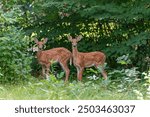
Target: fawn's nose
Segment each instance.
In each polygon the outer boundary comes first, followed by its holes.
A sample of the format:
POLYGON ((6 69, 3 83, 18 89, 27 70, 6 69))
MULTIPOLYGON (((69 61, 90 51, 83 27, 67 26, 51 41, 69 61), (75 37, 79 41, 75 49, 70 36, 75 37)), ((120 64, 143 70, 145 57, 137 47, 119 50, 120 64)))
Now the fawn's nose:
POLYGON ((73 47, 77 47, 77 44, 73 43, 72 45, 73 47))
POLYGON ((43 48, 43 46, 42 45, 38 45, 38 47, 41 51, 43 48))
POLYGON ((76 45, 73 45, 73 47, 76 47, 76 45))

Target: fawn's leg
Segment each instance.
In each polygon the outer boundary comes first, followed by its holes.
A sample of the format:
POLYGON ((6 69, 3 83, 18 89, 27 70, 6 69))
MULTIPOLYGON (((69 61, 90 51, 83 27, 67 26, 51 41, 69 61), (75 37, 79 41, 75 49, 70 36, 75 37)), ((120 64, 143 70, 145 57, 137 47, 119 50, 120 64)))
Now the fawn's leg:
POLYGON ((50 73, 49 75, 50 69, 50 63, 46 65, 46 79, 49 79, 49 77, 50 73))
POLYGON ((83 80, 82 79, 82 75, 83 75, 84 68, 81 68, 77 67, 77 76, 79 81, 83 80))
POLYGON ((44 65, 42 65, 42 76, 45 77, 45 73, 46 69, 44 65))
POLYGON ((102 65, 98 65, 96 66, 98 70, 98 72, 99 70, 106 81, 107 79, 107 73, 105 71, 103 66, 102 65))
POLYGON ((70 69, 68 68, 67 61, 63 62, 60 62, 60 63, 62 67, 65 72, 66 77, 65 78, 65 82, 68 81, 70 72, 70 69))

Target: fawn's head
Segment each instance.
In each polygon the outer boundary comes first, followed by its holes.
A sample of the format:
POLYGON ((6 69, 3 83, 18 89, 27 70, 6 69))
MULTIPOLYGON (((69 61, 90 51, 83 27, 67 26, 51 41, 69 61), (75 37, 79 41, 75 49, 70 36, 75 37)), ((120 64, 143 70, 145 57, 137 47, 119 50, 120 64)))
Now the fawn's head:
POLYGON ((44 40, 40 41, 37 40, 39 39, 34 39, 35 42, 39 50, 42 50, 44 45, 47 41, 49 39, 45 38, 44 40))
POLYGON ((76 38, 72 38, 72 36, 68 36, 68 40, 71 42, 73 47, 77 47, 78 40, 79 41, 80 41, 82 37, 81 35, 77 36, 76 38))

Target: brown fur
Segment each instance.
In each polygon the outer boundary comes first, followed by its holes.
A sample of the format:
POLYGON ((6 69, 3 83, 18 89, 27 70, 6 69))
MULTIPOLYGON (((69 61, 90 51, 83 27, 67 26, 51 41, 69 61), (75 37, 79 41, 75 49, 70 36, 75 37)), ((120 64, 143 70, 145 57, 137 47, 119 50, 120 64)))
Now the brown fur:
POLYGON ((90 67, 91 65, 96 66, 105 64, 104 63, 106 58, 104 54, 105 53, 99 52, 88 52, 90 53, 76 52, 78 53, 76 57, 75 55, 74 61, 76 61, 73 63, 83 67, 90 67))
POLYGON ((39 64, 43 65, 42 66, 42 75, 49 75, 49 68, 53 61, 58 62, 59 62, 66 74, 65 82, 66 81, 67 81, 69 77, 70 71, 67 64, 70 59, 71 62, 72 58, 72 53, 68 50, 67 49, 62 47, 56 48, 51 49, 42 51, 43 50, 40 50, 46 42, 46 40, 42 41, 44 42, 40 41, 40 42, 37 40, 35 40, 35 42, 38 46, 39 47, 39 51, 37 52, 37 56, 36 54, 39 64))
POLYGON ((104 65, 106 58, 105 54, 101 52, 97 51, 98 52, 89 52, 85 53, 81 52, 78 52, 77 46, 77 42, 81 40, 81 38, 83 37, 79 36, 78 37, 74 39, 73 40, 71 36, 68 37, 69 41, 73 42, 72 43, 72 47, 73 61, 74 65, 77 69, 77 74, 78 80, 82 80, 82 73, 83 75, 84 68, 88 67, 95 66, 96 68, 101 67, 101 72, 104 78, 107 79, 107 75, 105 71, 104 70, 104 65))

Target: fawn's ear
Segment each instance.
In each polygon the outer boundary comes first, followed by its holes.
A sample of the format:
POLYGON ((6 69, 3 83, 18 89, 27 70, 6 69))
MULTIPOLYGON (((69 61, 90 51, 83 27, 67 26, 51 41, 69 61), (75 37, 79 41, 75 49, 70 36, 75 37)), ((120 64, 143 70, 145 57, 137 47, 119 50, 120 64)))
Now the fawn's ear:
POLYGON ((69 41, 72 42, 72 36, 69 35, 68 38, 69 41))
POLYGON ((43 43, 45 44, 47 42, 48 38, 44 38, 43 43))
POLYGON ((37 38, 35 38, 34 41, 37 45, 38 43, 39 42, 37 38))
POLYGON ((82 39, 82 35, 80 35, 76 38, 78 42, 79 41, 82 39))

